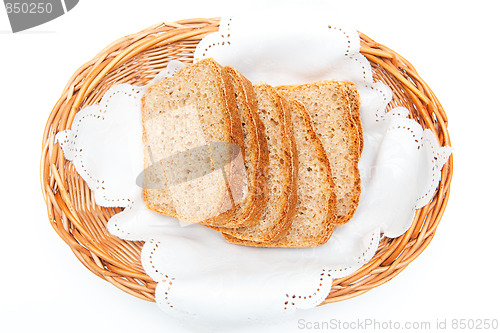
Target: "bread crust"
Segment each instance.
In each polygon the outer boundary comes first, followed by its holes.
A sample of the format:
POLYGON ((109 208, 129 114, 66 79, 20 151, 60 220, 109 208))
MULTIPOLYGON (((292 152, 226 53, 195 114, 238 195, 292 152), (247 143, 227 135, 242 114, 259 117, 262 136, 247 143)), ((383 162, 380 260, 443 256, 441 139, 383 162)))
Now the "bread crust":
MULTIPOLYGON (((315 147, 314 152, 318 155, 316 156, 325 169, 326 174, 323 185, 324 187, 324 192, 328 199, 326 203, 326 208, 327 212, 323 221, 317 221, 323 228, 321 236, 317 238, 304 240, 293 235, 292 228, 296 227, 300 228, 300 221, 297 215, 291 216, 292 224, 286 231, 283 236, 273 241, 265 242, 256 242, 238 239, 237 238, 225 235, 226 240, 235 244, 259 247, 312 247, 321 245, 327 242, 331 235, 334 229, 335 221, 336 206, 335 185, 332 176, 330 165, 325 151, 323 145, 315 132, 309 115, 304 105, 296 100, 289 100, 292 106, 293 112, 297 112, 299 116, 304 120, 309 141, 315 147)), ((304 170, 298 175, 300 183, 300 176, 304 170)), ((296 195, 300 197, 300 192, 296 195)))
MULTIPOLYGON (((350 220, 357 208, 361 191, 361 184, 358 165, 360 156, 360 139, 359 130, 352 116, 347 86, 344 82, 329 80, 325 80, 296 86, 281 86, 277 89, 290 98, 294 98, 304 103, 310 114, 316 134, 320 130, 319 126, 320 122, 313 115, 314 110, 309 107, 304 99, 304 95, 310 90, 333 89, 334 93, 337 97, 335 102, 339 105, 340 114, 337 115, 340 117, 340 122, 347 125, 343 131, 343 137, 345 137, 346 147, 349 157, 349 169, 353 170, 349 175, 348 190, 345 198, 339 196, 340 189, 336 192, 338 202, 347 203, 348 207, 342 210, 340 205, 337 205, 337 213, 335 225, 342 225, 350 220)), ((336 177, 339 172, 344 170, 339 170, 333 165, 331 156, 329 156, 333 177, 338 179, 341 177, 336 177)), ((328 156, 328 148, 333 149, 333 147, 328 147, 328 144, 322 141, 328 156)), ((338 180, 336 186, 339 186, 338 180)))
POLYGON ((359 139, 359 149, 361 155, 364 147, 364 143, 363 132, 360 113, 360 107, 361 103, 359 94, 354 83, 345 81, 340 82, 346 86, 347 92, 349 100, 349 104, 351 112, 351 115, 356 126, 358 131, 359 139))
MULTIPOLYGON (((220 87, 223 97, 222 99, 225 104, 223 108, 226 112, 230 121, 230 142, 238 145, 244 160, 245 150, 241 120, 237 108, 235 96, 231 79, 226 71, 216 62, 211 58, 200 60, 198 63, 206 61, 222 79, 220 87)), ((226 224, 233 220, 240 207, 239 203, 235 203, 233 199, 234 195, 229 184, 233 185, 232 188, 241 189, 242 185, 241 172, 237 170, 240 166, 235 166, 233 161, 224 168, 228 179, 228 183, 226 183, 228 196, 221 205, 219 211, 222 211, 222 213, 199 223, 210 226, 221 226, 226 224), (226 207, 231 204, 232 209, 225 210, 221 207, 226 207)))
MULTIPOLYGON (((286 185, 284 191, 284 195, 280 198, 277 207, 271 207, 267 203, 265 209, 278 209, 276 221, 273 221, 272 227, 265 232, 261 232, 257 234, 249 232, 252 227, 248 228, 239 228, 227 230, 223 234, 227 241, 231 241, 234 239, 268 242, 281 238, 284 235, 291 225, 297 202, 297 196, 298 158, 295 140, 292 130, 292 125, 290 111, 288 101, 272 87, 266 84, 256 85, 254 89, 259 89, 265 92, 274 103, 280 107, 278 112, 281 135, 283 137, 284 155, 290 167, 285 170, 285 179, 286 185)), ((265 215, 265 210, 262 215, 261 220, 265 215)))
MULTIPOLYGON (((245 152, 250 155, 252 166, 248 169, 252 172, 247 174, 248 180, 248 195, 241 204, 240 208, 234 218, 222 228, 217 230, 223 231, 227 228, 233 228, 243 226, 251 226, 257 223, 264 209, 268 194, 267 183, 267 179, 269 163, 269 154, 264 126, 257 112, 257 101, 254 89, 250 81, 232 67, 227 66, 223 69, 234 80, 233 89, 241 98, 239 102, 242 121, 246 123, 245 127, 246 131, 245 139, 249 142, 245 147, 249 149, 245 152)), ((247 158, 245 155, 245 162, 247 158)))

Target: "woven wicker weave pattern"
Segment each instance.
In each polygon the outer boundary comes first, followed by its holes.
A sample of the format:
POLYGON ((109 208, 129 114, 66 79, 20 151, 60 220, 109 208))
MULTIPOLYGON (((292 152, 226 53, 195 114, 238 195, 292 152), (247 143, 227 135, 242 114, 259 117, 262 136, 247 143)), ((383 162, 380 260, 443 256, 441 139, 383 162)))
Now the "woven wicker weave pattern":
MULTIPOLYGON (((96 205, 91 191, 70 162, 65 159, 59 145, 54 143, 55 134, 70 127, 76 113, 83 107, 97 103, 108 88, 118 83, 145 84, 173 59, 192 63, 195 47, 203 37, 218 29, 219 19, 210 19, 192 19, 155 25, 135 34, 124 37, 111 44, 76 71, 69 81, 49 117, 44 131, 41 162, 41 183, 51 225, 58 234, 69 246, 75 255, 90 271, 128 293, 145 300, 154 301, 155 282, 145 274, 140 261, 142 242, 124 241, 108 234, 106 224, 110 217, 119 212, 121 208, 105 208, 96 205)), ((334 280, 331 291, 324 303, 335 302, 362 294, 390 280, 400 272, 423 251, 432 239, 447 203, 452 175, 452 156, 442 169, 442 178, 437 192, 429 204, 418 211, 411 227, 406 233, 395 239, 383 238, 374 258, 355 273, 345 278, 334 280)), ((360 33, 361 41, 361 51, 371 63, 375 80, 383 82, 393 90, 394 95, 389 107, 400 106, 406 107, 415 120, 435 133, 441 145, 450 145, 446 115, 435 95, 417 73, 410 63, 393 51, 360 33)))

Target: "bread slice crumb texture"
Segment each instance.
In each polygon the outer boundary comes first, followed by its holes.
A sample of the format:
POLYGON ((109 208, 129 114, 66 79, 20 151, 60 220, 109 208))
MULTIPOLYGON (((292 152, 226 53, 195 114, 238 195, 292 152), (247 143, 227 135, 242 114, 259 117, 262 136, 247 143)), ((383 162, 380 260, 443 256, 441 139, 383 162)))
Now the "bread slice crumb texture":
POLYGON ((238 207, 231 192, 231 188, 241 189, 242 178, 234 175, 234 161, 239 154, 242 162, 244 157, 243 134, 232 87, 229 79, 220 66, 211 59, 206 59, 181 69, 174 77, 166 79, 152 86, 145 95, 142 102, 143 136, 145 163, 145 179, 143 197, 149 209, 193 223, 208 223, 216 225, 224 225, 233 217, 238 207), (233 181, 237 186, 232 186, 233 181))
POLYGON ((314 129, 325 149, 331 168, 332 175, 335 185, 335 192, 337 200, 337 210, 335 224, 340 225, 346 223, 353 215, 358 205, 361 188, 358 164, 360 155, 359 131, 352 117, 349 97, 345 83, 336 81, 321 81, 297 86, 288 86, 280 88, 288 97, 302 102, 310 114, 314 129))
POLYGON ((264 125, 266 138, 269 151, 268 188, 268 199, 261 216, 256 225, 245 228, 238 228, 226 231, 224 235, 228 241, 232 241, 236 238, 247 240, 265 242, 280 238, 290 227, 292 218, 294 214, 297 201, 297 176, 298 158, 288 102, 272 87, 266 84, 254 86, 257 98, 258 114, 264 125))
POLYGON ((296 212, 292 219, 291 227, 280 240, 268 242, 254 242, 235 239, 227 239, 236 244, 263 247, 310 247, 322 245, 331 237, 334 227, 336 205, 335 188, 329 162, 322 144, 315 132, 309 115, 302 103, 292 99, 291 103, 291 118, 293 125, 293 133, 296 141, 298 156, 298 172, 297 203, 296 212))
POLYGON ((245 192, 239 209, 233 219, 225 225, 225 228, 233 228, 236 226, 248 226, 255 225, 260 218, 265 207, 268 193, 267 188, 267 173, 269 166, 269 154, 265 132, 265 128, 258 114, 258 109, 257 98, 252 83, 239 72, 232 67, 227 66, 223 68, 230 78, 234 92, 238 111, 241 118, 245 150, 245 157, 244 164, 246 177, 245 192))

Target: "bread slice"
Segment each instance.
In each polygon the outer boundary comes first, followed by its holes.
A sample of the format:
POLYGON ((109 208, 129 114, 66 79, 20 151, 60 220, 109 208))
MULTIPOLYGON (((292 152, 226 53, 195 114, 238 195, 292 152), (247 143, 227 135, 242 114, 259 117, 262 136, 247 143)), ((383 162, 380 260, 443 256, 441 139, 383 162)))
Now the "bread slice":
POLYGON ((360 155, 363 150, 364 145, 363 132, 361 121, 360 112, 360 97, 358 92, 354 83, 350 82, 342 81, 341 83, 345 85, 347 92, 349 100, 349 104, 352 118, 356 126, 358 131, 359 141, 359 147, 360 155))
POLYGON ((233 218, 239 206, 238 199, 242 197, 244 178, 244 150, 242 124, 238 114, 232 85, 228 76, 216 62, 211 59, 205 59, 182 69, 174 77, 166 79, 152 86, 142 99, 143 138, 145 157, 145 171, 143 197, 148 208, 160 213, 176 217, 187 222, 215 225, 224 225, 233 218))
MULTIPOLYGON (((361 103, 359 94, 354 83, 346 81, 338 81, 340 85, 344 85, 348 96, 350 109, 352 118, 356 126, 358 131, 359 139, 360 153, 362 152, 364 145, 363 131, 361 121, 360 111, 360 107, 361 103)), ((294 85, 284 85, 276 87, 279 92, 285 94, 296 86, 294 85)))
POLYGON ((324 146, 330 164, 335 185, 335 192, 337 200, 337 208, 335 225, 345 224, 353 215, 358 205, 361 189, 358 165, 360 155, 359 134, 358 129, 352 117, 351 113, 349 97, 345 83, 336 81, 320 81, 302 85, 281 87, 280 90, 290 98, 296 99, 303 103, 311 117, 314 129, 324 146))
POLYGON ((265 127, 265 133, 269 151, 268 190, 269 188, 268 199, 263 212, 256 225, 249 227, 224 230, 224 237, 231 242, 236 242, 235 239, 248 240, 258 242, 266 242, 281 238, 286 233, 290 226, 294 215, 297 201, 297 172, 298 160, 295 139, 293 135, 289 104, 274 88, 266 84, 254 86, 257 98, 258 114, 265 127))
POLYGON ((291 118, 293 125, 293 132, 296 142, 298 154, 298 174, 297 201, 296 213, 293 217, 291 226, 284 237, 274 242, 255 242, 240 240, 229 236, 225 238, 230 242, 245 245, 264 247, 310 247, 322 245, 330 238, 334 228, 336 202, 335 187, 327 155, 321 142, 314 130, 310 117, 303 104, 295 100, 291 100, 291 118))
POLYGON ((251 226, 256 224, 259 220, 266 205, 268 193, 267 186, 267 180, 269 164, 269 152, 265 132, 265 128, 257 112, 257 98, 251 82, 247 79, 239 72, 232 67, 227 66, 223 68, 230 78, 235 96, 237 107, 242 123, 245 152, 244 164, 246 173, 247 185, 243 187, 247 189, 239 208, 233 219, 218 230, 222 231, 226 228, 232 228, 242 226, 251 226))

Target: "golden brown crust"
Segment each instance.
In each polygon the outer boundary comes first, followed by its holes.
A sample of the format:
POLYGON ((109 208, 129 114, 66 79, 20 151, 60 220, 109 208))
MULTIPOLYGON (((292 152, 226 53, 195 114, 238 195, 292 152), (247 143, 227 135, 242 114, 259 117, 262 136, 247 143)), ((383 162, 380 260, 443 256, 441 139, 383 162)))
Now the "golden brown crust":
POLYGON ((288 198, 286 212, 283 218, 282 227, 277 230, 279 230, 274 237, 271 238, 272 241, 282 238, 286 233, 290 227, 296 212, 297 199, 298 173, 298 153, 297 151, 295 137, 293 133, 293 125, 291 119, 291 107, 289 101, 281 94, 276 91, 283 109, 284 129, 285 127, 286 134, 290 139, 290 158, 292 162, 291 167, 291 180, 287 187, 288 194, 288 198))
MULTIPOLYGON (((324 220, 319 222, 325 227, 321 238, 311 240, 295 239, 292 237, 288 237, 287 233, 278 238, 273 241, 265 242, 258 242, 248 241, 225 235, 226 240, 235 244, 259 247, 312 247, 321 245, 327 242, 331 235, 334 229, 336 208, 336 199, 333 179, 328 158, 324 149, 323 145, 314 130, 310 117, 304 105, 298 101, 294 100, 290 100, 294 111, 299 113, 302 119, 304 119, 304 123, 307 128, 307 133, 311 143, 315 146, 314 150, 318 155, 317 157, 322 164, 325 165, 325 171, 327 174, 325 181, 327 184, 322 184, 328 189, 325 191, 329 196, 327 207, 327 214, 324 220)), ((299 223, 291 216, 292 223, 299 223)), ((290 228, 286 229, 288 233, 290 228)))
POLYGON ((302 241, 292 242, 290 240, 278 241, 271 245, 274 247, 310 247, 322 245, 329 239, 333 231, 335 223, 336 205, 335 186, 332 175, 330 164, 322 143, 314 130, 310 116, 302 103, 296 100, 291 100, 295 109, 294 110, 298 112, 304 120, 305 124, 307 127, 307 132, 310 137, 312 142, 316 147, 315 151, 319 154, 319 159, 326 167, 327 176, 325 181, 328 183, 329 192, 330 194, 327 206, 327 216, 324 222, 326 226, 322 238, 317 240, 306 242, 302 241))
POLYGON ((272 87, 266 84, 256 86, 256 89, 261 89, 266 92, 276 105, 280 105, 280 112, 278 113, 281 136, 285 139, 283 142, 286 162, 290 167, 285 169, 285 184, 286 182, 285 194, 280 200, 278 207, 267 207, 279 210, 278 214, 279 218, 274 222, 272 227, 266 233, 252 234, 247 232, 246 228, 239 228, 226 231, 223 235, 229 242, 232 238, 249 239, 263 241, 271 241, 279 238, 287 231, 291 224, 295 211, 297 200, 297 173, 298 157, 296 149, 295 139, 293 135, 291 119, 289 106, 287 100, 272 87))
POLYGON ((233 85, 235 90, 241 98, 238 102, 241 106, 240 112, 242 121, 246 122, 246 139, 249 143, 245 146, 251 150, 245 153, 251 154, 252 161, 251 173, 247 174, 248 180, 248 194, 240 206, 240 209, 232 220, 218 231, 222 231, 226 228, 233 228, 243 226, 251 226, 257 223, 265 206, 267 199, 267 171, 269 163, 269 153, 265 136, 265 130, 261 121, 257 113, 257 101, 253 87, 250 81, 232 67, 226 66, 224 69, 235 83, 233 85))
POLYGON ((357 128, 359 137, 359 145, 360 155, 363 150, 364 144, 363 131, 361 122, 360 111, 360 107, 361 103, 359 94, 354 83, 350 82, 342 81, 342 82, 346 87, 349 99, 349 103, 352 117, 355 124, 357 128))
MULTIPOLYGON (((218 75, 216 76, 221 79, 217 82, 220 90, 223 96, 222 101, 226 104, 221 108, 226 111, 230 121, 230 142, 237 144, 243 156, 245 154, 241 119, 238 113, 233 87, 230 78, 220 65, 211 58, 210 58, 199 61, 198 63, 204 62, 206 61, 218 75)), ((241 189, 242 185, 241 172, 236 171, 233 163, 230 163, 225 167, 228 180, 226 184, 229 196, 226 197, 226 201, 221 204, 221 209, 218 210, 224 212, 200 223, 207 225, 219 226, 224 225, 231 221, 239 209, 239 204, 235 204, 232 191, 229 184, 234 184, 233 188, 241 189), (227 207, 230 203, 231 209, 223 211, 223 207, 227 207)))
MULTIPOLYGON (((350 176, 351 181, 349 185, 350 189, 346 198, 339 197, 337 191, 337 200, 341 200, 348 203, 348 210, 342 210, 338 204, 337 209, 337 213, 335 225, 341 225, 349 221, 356 210, 359 202, 359 198, 361 191, 361 185, 358 165, 360 156, 358 129, 352 117, 347 89, 344 82, 332 81, 320 81, 297 86, 282 86, 278 88, 287 94, 287 96, 301 100, 301 97, 308 89, 317 88, 318 90, 325 89, 329 86, 334 89, 337 96, 336 104, 340 105, 339 111, 343 112, 339 115, 341 118, 341 123, 347 124, 343 133, 347 143, 348 154, 350 157, 349 170, 340 170, 342 172, 347 172, 350 176)), ((331 164, 333 176, 339 170, 335 170, 335 166, 331 164)), ((313 124, 317 133, 318 131, 314 119, 313 124)))
POLYGON ((350 123, 350 131, 348 132, 349 156, 353 156, 351 161, 353 181, 351 185, 351 192, 349 197, 350 201, 349 209, 342 214, 337 214, 335 225, 339 226, 349 221, 354 214, 357 208, 361 191, 361 183, 358 164, 359 164, 360 154, 361 154, 359 130, 352 116, 349 98, 348 88, 340 82, 337 83, 344 93, 340 96, 344 104, 342 109, 347 111, 345 112, 346 123, 350 123))
MULTIPOLYGON (((269 161, 269 151, 265 131, 265 126, 255 110, 255 119, 254 117, 255 125, 257 130, 261 157, 258 167, 257 183, 256 188, 256 200, 254 208, 247 218, 250 223, 247 225, 256 224, 264 209, 268 199, 268 194, 269 190, 268 187, 269 161), (250 222, 252 219, 256 222, 250 222)), ((253 87, 249 81, 253 96, 252 99, 256 102, 255 92, 253 91, 253 87)))
POLYGON ((251 106, 250 110, 255 126, 258 139, 259 154, 259 158, 257 170, 257 179, 255 192, 256 196, 256 200, 254 208, 247 218, 249 222, 247 225, 255 224, 260 217, 265 207, 268 197, 268 188, 267 183, 269 168, 269 151, 265 131, 265 127, 258 114, 257 105, 257 98, 252 83, 241 74, 242 80, 250 106, 251 106))

